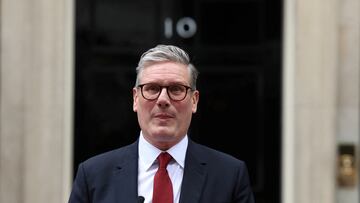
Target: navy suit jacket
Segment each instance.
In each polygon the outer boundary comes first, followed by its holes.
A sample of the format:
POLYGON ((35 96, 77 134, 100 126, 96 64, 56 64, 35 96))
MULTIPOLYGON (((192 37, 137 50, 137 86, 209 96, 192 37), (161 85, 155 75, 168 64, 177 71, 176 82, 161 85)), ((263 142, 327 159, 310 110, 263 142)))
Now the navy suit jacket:
MULTIPOLYGON (((188 148, 186 154, 184 173, 183 180, 181 188, 180 203, 254 203, 254 199, 250 184, 247 168, 245 163, 233 157, 223 153, 195 143, 189 139, 188 148)), ((130 145, 102 154, 96 156, 80 164, 74 182, 72 191, 69 199, 69 203, 138 203, 138 184, 138 141, 130 145)))

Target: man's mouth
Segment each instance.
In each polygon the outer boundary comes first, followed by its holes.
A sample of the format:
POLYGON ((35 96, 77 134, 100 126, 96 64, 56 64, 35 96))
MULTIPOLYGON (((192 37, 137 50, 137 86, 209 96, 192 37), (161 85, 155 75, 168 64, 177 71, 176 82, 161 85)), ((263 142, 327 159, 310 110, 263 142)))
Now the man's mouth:
POLYGON ((159 114, 155 114, 155 118, 162 119, 169 119, 174 118, 174 116, 170 114, 166 113, 157 113, 159 114))

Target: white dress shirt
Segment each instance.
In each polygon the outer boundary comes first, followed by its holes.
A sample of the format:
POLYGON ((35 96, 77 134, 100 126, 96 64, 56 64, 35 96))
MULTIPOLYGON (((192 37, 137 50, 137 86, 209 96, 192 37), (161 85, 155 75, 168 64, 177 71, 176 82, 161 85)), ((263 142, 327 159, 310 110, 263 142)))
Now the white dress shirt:
MULTIPOLYGON (((157 157, 162 151, 152 145, 144 139, 142 132, 141 131, 139 139, 139 147, 138 170, 138 195, 144 197, 145 199, 144 203, 152 203, 152 198, 154 179, 155 174, 158 168, 157 157)), ((187 134, 179 143, 172 147, 167 151, 173 158, 167 166, 167 170, 171 180, 173 188, 174 203, 179 203, 180 194, 181 190, 181 185, 183 177, 186 151, 188 144, 188 139, 187 134)))

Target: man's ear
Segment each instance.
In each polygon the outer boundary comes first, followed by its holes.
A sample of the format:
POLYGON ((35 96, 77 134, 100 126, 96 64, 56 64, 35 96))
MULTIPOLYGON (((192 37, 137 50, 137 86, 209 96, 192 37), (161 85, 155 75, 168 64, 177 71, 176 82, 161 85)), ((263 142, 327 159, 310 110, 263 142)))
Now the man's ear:
POLYGON ((133 88, 132 93, 133 91, 133 111, 136 112, 137 112, 137 101, 138 103, 137 98, 138 100, 137 88, 133 88))
POLYGON ((197 107, 199 99, 199 91, 195 90, 193 94, 191 100, 192 98, 192 112, 195 113, 196 113, 197 109, 197 107))

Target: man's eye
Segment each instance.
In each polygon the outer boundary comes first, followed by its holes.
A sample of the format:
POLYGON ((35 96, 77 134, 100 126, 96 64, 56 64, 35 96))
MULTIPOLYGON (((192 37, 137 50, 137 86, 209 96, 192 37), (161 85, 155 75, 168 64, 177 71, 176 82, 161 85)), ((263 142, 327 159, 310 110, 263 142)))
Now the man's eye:
POLYGON ((174 93, 179 93, 184 91, 184 87, 179 85, 172 85, 174 86, 171 86, 170 85, 169 90, 174 93))
POLYGON ((159 87, 158 85, 146 85, 145 90, 147 91, 154 92, 158 92, 160 88, 159 87))

